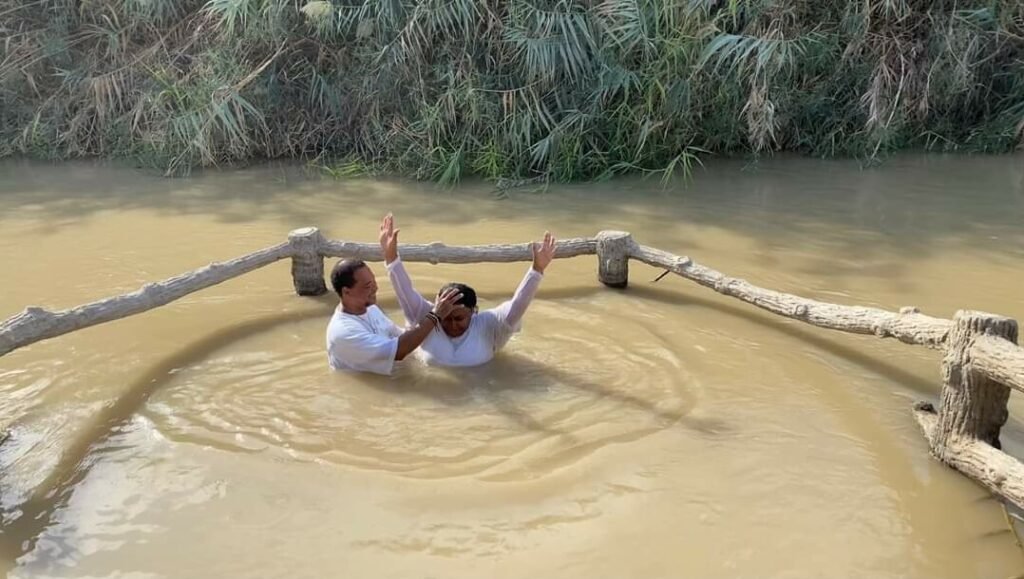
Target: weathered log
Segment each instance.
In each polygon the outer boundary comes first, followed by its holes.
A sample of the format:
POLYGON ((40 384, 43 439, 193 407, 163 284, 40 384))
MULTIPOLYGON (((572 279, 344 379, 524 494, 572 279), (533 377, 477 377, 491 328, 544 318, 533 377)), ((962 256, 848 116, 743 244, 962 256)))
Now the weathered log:
POLYGON ((1012 343, 1016 343, 1018 330, 1016 320, 983 312, 969 311, 958 311, 954 317, 942 366, 944 380, 941 395, 938 425, 934 436, 935 444, 934 451, 941 459, 946 453, 945 448, 958 438, 974 438, 1000 449, 999 432, 1008 417, 1007 403, 1009 396, 1009 387, 989 378, 975 370, 971 354, 973 342, 986 334, 997 335, 1012 343))
POLYGON ((291 272, 296 293, 301 296, 317 296, 326 293, 327 289, 324 277, 324 261, 319 249, 324 240, 320 230, 312 226, 294 230, 288 234, 288 238, 293 250, 291 272))
POLYGON ((666 269, 682 277, 774 313, 819 327, 853 333, 891 337, 908 344, 922 345, 935 349, 941 348, 953 322, 920 314, 916 308, 903 308, 899 313, 868 307, 848 306, 816 301, 785 293, 758 287, 742 279, 730 277, 710 268, 694 263, 689 257, 679 256, 660 250, 633 243, 631 257, 649 265, 666 269))
MULTIPOLYGON (((948 465, 979 483, 995 494, 1008 500, 1024 510, 1024 464, 1000 450, 982 441, 969 437, 949 441, 940 459, 948 465)), ((939 418, 930 404, 918 403, 915 407, 914 414, 925 435, 934 455, 939 418)))
MULTIPOLYGON (((400 250, 401 260, 408 262, 453 263, 461 264, 483 262, 505 263, 532 260, 531 243, 482 245, 472 246, 449 246, 439 242, 428 244, 402 244, 400 250)), ((333 240, 327 240, 321 246, 321 254, 329 257, 356 258, 368 261, 383 261, 383 255, 379 245, 333 240)), ((569 258, 578 256, 595 254, 597 242, 594 238, 577 238, 557 241, 556 246, 555 258, 569 258)))
POLYGON ((0 356, 23 346, 80 329, 125 317, 161 306, 189 294, 226 281, 292 255, 292 246, 287 242, 225 262, 215 263, 158 283, 147 284, 134 292, 108 298, 70 309, 53 312, 32 305, 20 313, 0 323, 0 356))
POLYGON ((1024 393, 1024 349, 1010 341, 994 335, 982 335, 976 337, 970 349, 970 355, 973 370, 994 381, 1024 393))
POLYGON ((628 284, 628 263, 631 247, 634 243, 629 233, 620 231, 601 231, 597 237, 598 277, 600 282, 607 286, 615 288, 625 288, 628 284))

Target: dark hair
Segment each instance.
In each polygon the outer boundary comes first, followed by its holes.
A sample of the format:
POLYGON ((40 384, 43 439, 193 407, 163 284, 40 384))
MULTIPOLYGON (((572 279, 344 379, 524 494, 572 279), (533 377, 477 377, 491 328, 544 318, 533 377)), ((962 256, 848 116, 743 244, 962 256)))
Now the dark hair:
POLYGON ((475 290, 466 284, 455 282, 446 283, 441 289, 440 294, 452 288, 457 289, 463 296, 455 303, 464 306, 472 310, 477 307, 477 296, 475 290))
POLYGON ((355 283, 355 275, 358 270, 366 266, 366 263, 362 260, 350 258, 339 261, 333 268, 331 274, 331 283, 335 292, 340 296, 343 288, 351 288, 355 283))

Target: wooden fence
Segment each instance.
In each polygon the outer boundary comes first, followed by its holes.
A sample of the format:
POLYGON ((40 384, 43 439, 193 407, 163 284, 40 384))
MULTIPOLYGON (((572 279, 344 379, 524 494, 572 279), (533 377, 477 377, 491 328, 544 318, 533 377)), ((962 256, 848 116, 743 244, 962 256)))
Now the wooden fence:
MULTIPOLYGON (((1024 393, 1024 350, 1017 345, 1017 320, 983 312, 959 310, 952 320, 927 316, 910 306, 894 312, 876 308, 831 304, 759 287, 742 279, 730 277, 690 259, 636 243, 628 232, 604 231, 593 237, 558 241, 555 258, 597 255, 599 282, 611 287, 626 288, 630 259, 657 267, 768 311, 821 328, 882 337, 944 351, 942 366, 943 381, 938 409, 926 402, 915 403, 913 412, 928 441, 933 455, 1024 510, 1024 464, 1000 450, 999 433, 1008 416, 1007 403, 1011 388, 1024 393)), ((325 239, 317 228, 303 228, 289 233, 288 241, 226 262, 215 263, 161 282, 148 284, 134 292, 59 311, 31 307, 0 323, 0 356, 27 345, 87 327, 141 313, 286 258, 291 258, 294 289, 300 295, 319 295, 327 292, 324 276, 324 257, 358 258, 368 261, 384 260, 379 245, 325 239)), ((402 244, 402 259, 409 262, 466 263, 530 261, 530 244, 456 246, 435 243, 423 245, 402 244)))

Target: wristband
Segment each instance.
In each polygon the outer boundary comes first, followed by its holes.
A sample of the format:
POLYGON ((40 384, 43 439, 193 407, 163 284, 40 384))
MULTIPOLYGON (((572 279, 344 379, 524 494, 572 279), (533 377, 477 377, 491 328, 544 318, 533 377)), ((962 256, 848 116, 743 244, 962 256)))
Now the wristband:
POLYGON ((440 327, 441 323, 441 318, 435 313, 433 311, 429 311, 425 317, 433 321, 435 327, 440 327))

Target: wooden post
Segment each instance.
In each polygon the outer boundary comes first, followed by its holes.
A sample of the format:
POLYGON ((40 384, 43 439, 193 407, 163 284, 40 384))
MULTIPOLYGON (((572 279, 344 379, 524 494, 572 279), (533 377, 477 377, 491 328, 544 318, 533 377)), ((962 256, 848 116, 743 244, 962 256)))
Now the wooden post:
POLYGON ((320 249, 324 239, 318 228, 312 227, 307 227, 291 231, 288 236, 288 240, 294 251, 292 258, 292 271, 293 283, 296 293, 301 296, 314 296, 321 295, 327 292, 324 276, 324 264, 320 249))
POLYGON ((615 288, 625 288, 628 284, 628 263, 630 251, 633 241, 630 233, 619 231, 601 231, 597 236, 598 278, 600 282, 607 286, 615 288))
POLYGON ((1007 403, 1009 395, 1009 387, 984 377, 973 369, 970 354, 971 345, 977 337, 986 334, 997 335, 1016 344, 1018 335, 1017 320, 983 312, 961 310, 955 314, 947 343, 947 350, 942 365, 944 382, 932 449, 939 458, 944 459, 957 443, 967 437, 979 440, 1000 449, 999 433, 1008 416, 1007 403))

